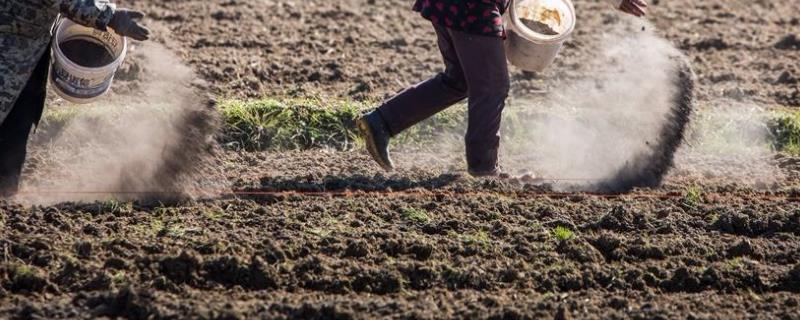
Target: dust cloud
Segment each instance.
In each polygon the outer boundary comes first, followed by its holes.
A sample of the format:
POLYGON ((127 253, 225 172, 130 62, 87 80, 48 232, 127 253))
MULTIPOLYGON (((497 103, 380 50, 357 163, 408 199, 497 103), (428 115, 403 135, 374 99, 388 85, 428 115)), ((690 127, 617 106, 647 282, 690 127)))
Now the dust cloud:
MULTIPOLYGON (((66 116, 63 127, 46 142, 38 146, 33 166, 24 185, 20 200, 41 204, 69 201, 168 199, 209 196, 227 186, 213 161, 216 145, 213 138, 218 122, 208 102, 192 84, 197 84, 195 74, 167 49, 158 44, 149 43, 136 48, 130 55, 139 70, 132 84, 134 94, 108 96, 88 106, 74 106, 75 115, 66 116)), ((63 110, 53 110, 55 114, 70 113, 63 110)))
POLYGON ((654 28, 643 20, 625 19, 606 33, 594 59, 588 62, 590 72, 583 78, 566 83, 555 89, 544 101, 531 102, 516 96, 509 109, 536 110, 533 114, 522 112, 512 129, 503 132, 514 146, 505 149, 504 155, 511 169, 529 168, 540 178, 555 181, 560 189, 595 191, 626 191, 632 188, 659 185, 673 162, 673 156, 682 141, 692 108, 693 74, 679 52, 671 43, 654 33, 654 28))
POLYGON ((775 116, 767 108, 754 101, 721 99, 699 105, 686 137, 686 144, 676 156, 676 175, 692 180, 705 180, 717 178, 727 183, 734 183, 755 186, 772 184, 785 177, 774 161, 775 153, 772 145, 774 138, 768 122, 775 116))

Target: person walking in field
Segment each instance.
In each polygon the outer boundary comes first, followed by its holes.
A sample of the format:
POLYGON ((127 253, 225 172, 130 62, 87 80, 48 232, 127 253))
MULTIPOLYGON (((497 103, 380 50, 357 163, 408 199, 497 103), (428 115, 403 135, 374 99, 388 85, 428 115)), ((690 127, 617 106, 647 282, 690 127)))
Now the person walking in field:
MULTIPOLYGON (((500 138, 499 134, 501 118, 510 85, 507 61, 503 42, 506 36, 503 15, 508 8, 509 0, 417 0, 412 8, 432 23, 437 36, 438 46, 444 61, 444 71, 425 81, 406 89, 384 103, 376 110, 357 120, 357 125, 370 155, 384 170, 392 170, 394 166, 389 153, 390 138, 462 100, 468 97, 468 129, 465 137, 468 172, 475 177, 499 176, 498 157, 500 138)), ((642 0, 609 0, 624 12, 638 16, 644 15, 647 4, 642 0)))
POLYGON ((79 24, 105 31, 109 27, 121 35, 138 40, 147 40, 150 31, 135 21, 145 16, 140 12, 117 8, 106 0, 1 0, 0 5, 0 198, 12 196, 17 192, 22 169, 27 151, 27 143, 30 132, 40 119, 44 107, 50 55, 49 50, 53 27, 59 13, 79 24))

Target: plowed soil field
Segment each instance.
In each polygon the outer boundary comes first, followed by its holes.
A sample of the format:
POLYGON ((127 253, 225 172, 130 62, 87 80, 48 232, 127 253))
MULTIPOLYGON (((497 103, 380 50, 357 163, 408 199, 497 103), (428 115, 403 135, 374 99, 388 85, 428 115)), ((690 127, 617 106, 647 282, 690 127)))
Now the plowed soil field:
MULTIPOLYGON (((607 319, 800 319, 800 158, 776 153, 760 154, 749 160, 706 156, 686 145, 663 186, 620 194, 562 193, 522 176, 503 180, 477 180, 464 175, 462 154, 397 153, 398 171, 382 173, 362 151, 311 150, 250 152, 222 149, 216 162, 231 187, 208 199, 185 201, 149 200, 37 205, 0 200, 0 318, 43 319, 121 318, 134 319, 372 319, 376 318, 607 319)), ((119 5, 145 10, 157 40, 177 55, 203 80, 199 85, 215 98, 308 97, 376 102, 439 71, 440 63, 431 25, 410 10, 410 0, 266 0, 182 1, 124 0, 119 5)), ((661 34, 687 55, 697 75, 696 104, 698 109, 724 101, 742 101, 776 109, 800 108, 800 2, 725 0, 652 2, 649 18, 661 34)), ((555 65, 539 75, 513 70, 512 97, 537 95, 593 72, 581 62, 590 58, 604 40, 603 33, 622 18, 601 1, 575 0, 580 24, 555 65)), ((141 78, 134 60, 125 67, 116 94, 134 93, 141 78)))

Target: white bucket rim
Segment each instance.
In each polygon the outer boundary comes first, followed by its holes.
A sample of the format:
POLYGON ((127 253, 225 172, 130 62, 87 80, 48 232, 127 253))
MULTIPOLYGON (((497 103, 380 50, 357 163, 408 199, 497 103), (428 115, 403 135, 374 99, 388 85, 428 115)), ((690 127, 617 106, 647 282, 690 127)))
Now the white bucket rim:
POLYGON ((559 43, 563 42, 570 37, 576 25, 576 19, 577 21, 576 12, 573 3, 569 0, 557 0, 562 1, 567 5, 571 19, 570 18, 571 23, 565 31, 559 34, 550 36, 537 33, 524 26, 516 12, 516 4, 518 0, 511 0, 509 6, 509 13, 514 32, 515 30, 519 35, 532 42, 544 44, 559 43))
POLYGON ((127 51, 127 38, 121 35, 117 34, 114 30, 109 28, 105 31, 119 37, 122 42, 121 52, 113 62, 101 67, 86 67, 78 64, 68 58, 63 52, 60 47, 60 40, 58 36, 63 30, 74 25, 88 28, 66 18, 61 18, 58 23, 58 26, 54 35, 53 44, 57 55, 62 58, 60 62, 65 64, 71 68, 84 72, 90 73, 107 71, 107 69, 116 69, 125 59, 127 51))

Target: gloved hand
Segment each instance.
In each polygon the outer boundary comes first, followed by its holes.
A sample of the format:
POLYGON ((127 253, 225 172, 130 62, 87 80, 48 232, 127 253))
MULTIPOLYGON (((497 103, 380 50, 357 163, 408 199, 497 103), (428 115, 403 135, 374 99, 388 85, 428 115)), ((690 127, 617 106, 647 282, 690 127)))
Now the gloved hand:
POLYGON ((145 16, 143 12, 125 9, 117 9, 108 25, 110 27, 120 35, 132 38, 140 41, 147 40, 149 37, 150 31, 145 27, 139 24, 136 20, 142 19, 145 16))
POLYGON ((623 0, 618 8, 620 10, 629 14, 639 17, 646 15, 647 2, 640 0, 623 0))

